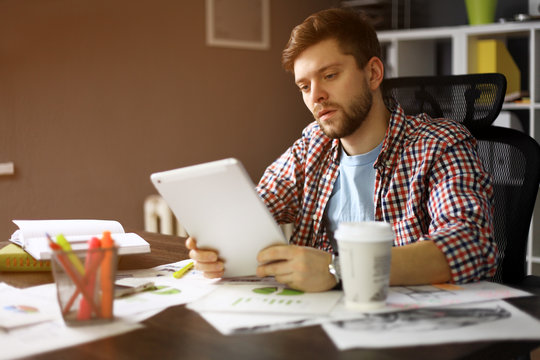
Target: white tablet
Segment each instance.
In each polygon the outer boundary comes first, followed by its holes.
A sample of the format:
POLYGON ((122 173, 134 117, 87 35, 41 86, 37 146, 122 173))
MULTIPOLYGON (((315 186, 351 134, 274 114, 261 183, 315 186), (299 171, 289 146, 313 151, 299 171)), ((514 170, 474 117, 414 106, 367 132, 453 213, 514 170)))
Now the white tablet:
POLYGON ((198 247, 218 250, 220 258, 224 260, 225 272, 224 277, 234 277, 255 275, 258 264, 256 258, 259 251, 270 245, 287 243, 284 234, 257 193, 254 185, 241 163, 237 160, 232 158, 151 174, 151 181, 169 206, 188 234, 196 239, 198 247))

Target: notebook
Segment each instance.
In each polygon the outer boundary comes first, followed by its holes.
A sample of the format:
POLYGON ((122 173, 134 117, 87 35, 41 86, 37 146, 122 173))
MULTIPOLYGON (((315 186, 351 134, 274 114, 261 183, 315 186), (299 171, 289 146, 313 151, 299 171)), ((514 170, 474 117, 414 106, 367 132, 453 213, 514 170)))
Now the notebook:
POLYGON ((259 251, 268 246, 275 244, 286 244, 285 236, 265 205, 259 197, 249 176, 242 165, 237 159, 230 158, 152 174, 151 181, 172 210, 178 220, 191 236, 197 239, 197 247, 214 249, 218 251, 220 258, 224 260, 225 272, 224 277, 254 276, 258 264, 256 258, 259 251))
POLYGON ((37 260, 50 260, 52 252, 45 234, 48 234, 54 237, 59 234, 63 234, 67 239, 73 250, 85 250, 88 246, 88 241, 94 236, 100 237, 104 231, 110 231, 117 247, 119 255, 150 253, 150 244, 136 233, 125 233, 123 227, 119 222, 111 220, 77 219, 62 219, 60 220, 12 220, 20 228, 11 235, 10 241, 20 246, 37 260))

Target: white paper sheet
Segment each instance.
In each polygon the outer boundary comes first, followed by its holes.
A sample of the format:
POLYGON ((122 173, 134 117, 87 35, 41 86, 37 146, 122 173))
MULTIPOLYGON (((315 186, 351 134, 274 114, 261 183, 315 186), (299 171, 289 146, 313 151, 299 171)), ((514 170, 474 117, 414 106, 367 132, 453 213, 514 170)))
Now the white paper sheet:
POLYGON ((3 283, 0 286, 0 328, 7 330, 22 326, 29 325, 61 318, 58 304, 56 300, 44 297, 31 295, 23 290, 12 287, 3 283))
POLYGON ((114 315, 120 317, 127 317, 142 312, 159 309, 163 310, 171 306, 184 304, 199 299, 212 291, 216 288, 216 284, 219 280, 210 280, 203 277, 202 273, 196 270, 191 270, 178 280, 172 276, 174 272, 184 267, 190 260, 183 260, 176 263, 168 264, 145 270, 123 271, 119 272, 119 279, 117 283, 135 285, 147 281, 152 281, 157 289, 155 290, 146 291, 123 298, 115 299, 114 304, 114 315))
POLYGON ((169 264, 146 270, 123 271, 119 273, 124 283, 151 280, 159 287, 156 291, 139 293, 132 296, 114 300, 115 321, 108 323, 71 327, 66 326, 62 320, 56 296, 56 285, 52 283, 23 289, 17 289, 0 282, 0 350, 0 359, 11 359, 72 346, 131 331, 143 327, 138 323, 173 305, 183 304, 203 296, 213 289, 213 285, 217 280, 205 280, 199 272, 192 270, 180 279, 175 279, 171 274, 187 264, 188 259, 177 263, 169 264), (22 305, 28 306, 26 313, 14 313, 15 308, 26 309, 22 305), (3 305, 16 307, 13 309, 3 309, 3 305), (29 312, 30 307, 40 312, 29 312), (2 311, 6 312, 4 317, 2 311))
MULTIPOLYGON (((388 305, 384 308, 372 311, 374 313, 396 312, 405 309, 421 308, 455 304, 481 302, 489 300, 531 295, 529 293, 502 285, 489 282, 480 282, 461 286, 451 285, 438 285, 399 287, 391 287, 389 292, 388 305)), ((348 310, 345 306, 342 298, 334 307, 330 314, 314 316, 313 314, 273 314, 255 313, 245 314, 234 312, 219 312, 199 309, 196 304, 191 304, 187 307, 199 311, 202 317, 221 333, 225 335, 245 333, 254 333, 267 332, 319 324, 334 320, 345 320, 365 317, 361 312, 348 310)), ((211 296, 217 295, 212 292, 211 296)))
POLYGON ((417 308, 431 306, 443 306, 455 304, 483 301, 532 295, 527 292, 509 287, 501 284, 485 281, 481 281, 462 285, 446 284, 411 286, 402 286, 390 287, 390 291, 388 301, 388 308, 401 309, 417 308))
MULTIPOLYGON (((524 291, 512 288, 501 284, 485 281, 460 285, 448 284, 406 286, 394 286, 390 287, 387 301, 387 305, 383 308, 371 310, 370 313, 384 312, 390 312, 427 307, 444 306, 467 303, 480 302, 515 297, 530 296, 531 294, 524 291)), ((360 312, 352 310, 346 308, 343 301, 340 301, 332 311, 332 317, 342 319, 356 316, 360 312)))
POLYGON ((507 303, 501 300, 488 302, 464 304, 444 307, 431 307, 391 313, 366 314, 356 319, 326 323, 321 325, 339 350, 345 350, 353 348, 379 348, 426 345, 455 342, 467 342, 489 340, 540 339, 540 321, 524 313, 507 303))
MULTIPOLYGON (((22 289, 13 288, 0 282, 0 296, 2 303, 11 300, 3 296, 8 296, 21 305, 22 300, 32 299, 36 302, 31 305, 37 308, 43 317, 35 321, 21 321, 8 328, 0 329, 0 359, 11 359, 29 356, 44 352, 72 346, 111 336, 117 335, 143 327, 133 321, 125 321, 118 319, 110 323, 95 325, 88 325, 76 327, 68 327, 63 322, 57 301, 55 284, 48 284, 22 289)), ((10 321, 13 325, 20 319, 14 316, 10 321)))
POLYGON ((63 320, 56 321, 51 321, 32 326, 26 326, 1 334, 0 339, 0 360, 5 359, 13 359, 19 357, 25 357, 48 351, 64 348, 112 336, 118 335, 144 327, 136 323, 130 323, 117 320, 112 323, 77 327, 69 327, 64 324, 63 320))
POLYGON ((289 289, 282 285, 276 286, 272 284, 257 283, 259 284, 225 284, 217 286, 215 290, 206 296, 189 304, 188 308, 201 312, 204 311, 220 311, 250 313, 293 314, 328 314, 342 296, 341 291, 330 291, 318 293, 306 293, 299 291, 289 289))
POLYGON ((329 317, 321 316, 321 317, 310 315, 264 314, 251 313, 247 314, 232 312, 200 312, 199 314, 218 331, 224 335, 255 334, 296 328, 308 326, 317 325, 330 320, 329 317))

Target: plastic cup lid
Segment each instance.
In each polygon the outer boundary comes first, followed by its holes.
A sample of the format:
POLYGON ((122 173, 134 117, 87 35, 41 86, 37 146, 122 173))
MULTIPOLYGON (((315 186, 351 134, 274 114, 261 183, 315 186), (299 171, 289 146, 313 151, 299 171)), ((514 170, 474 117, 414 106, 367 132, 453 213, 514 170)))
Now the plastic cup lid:
POLYGON ((340 223, 334 235, 337 240, 357 241, 368 242, 388 241, 394 238, 394 233, 390 224, 385 222, 373 221, 369 222, 344 222, 340 223))

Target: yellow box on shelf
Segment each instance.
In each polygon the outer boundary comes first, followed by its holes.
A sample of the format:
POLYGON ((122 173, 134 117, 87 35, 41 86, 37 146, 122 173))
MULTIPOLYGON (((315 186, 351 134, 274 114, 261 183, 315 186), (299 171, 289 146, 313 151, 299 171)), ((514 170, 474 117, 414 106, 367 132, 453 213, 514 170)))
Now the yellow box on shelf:
POLYGON ((521 73, 512 56, 508 51, 504 43, 499 40, 491 39, 477 41, 477 73, 487 73, 496 72, 504 74, 507 80, 507 89, 505 99, 507 101, 515 100, 521 96, 521 73))

